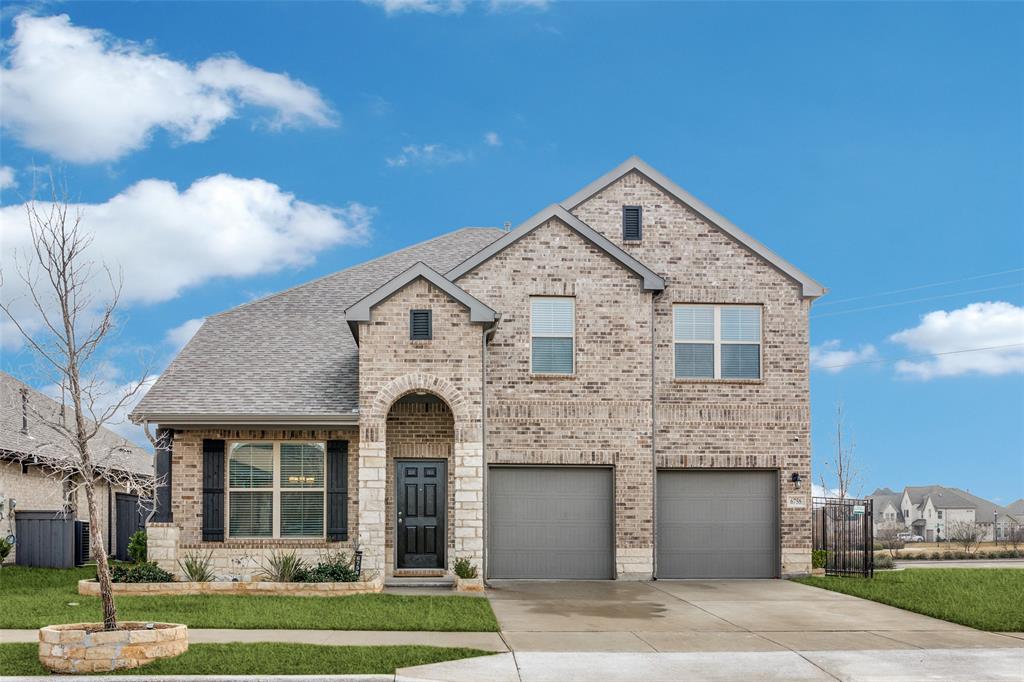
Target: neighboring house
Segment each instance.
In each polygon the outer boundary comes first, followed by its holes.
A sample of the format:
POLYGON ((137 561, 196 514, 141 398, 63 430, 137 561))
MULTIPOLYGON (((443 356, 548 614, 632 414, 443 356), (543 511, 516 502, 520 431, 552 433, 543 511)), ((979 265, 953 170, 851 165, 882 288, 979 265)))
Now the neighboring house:
POLYGON ((289 550, 311 560, 328 550, 360 548, 364 570, 381 577, 445 574, 457 558, 469 558, 490 578, 772 577, 809 571, 811 549, 808 350, 808 313, 822 287, 639 159, 632 158, 559 204, 547 207, 510 232, 487 228, 464 228, 209 318, 141 401, 131 418, 173 433, 172 447, 157 452, 157 471, 171 483, 158 494, 158 524, 150 526, 150 556, 174 572, 176 557, 191 550, 211 553, 218 572, 245 579, 271 550, 289 550))
POLYGON ((908 486, 899 494, 887 488, 878 489, 869 497, 873 500, 875 529, 887 527, 881 524, 895 522, 896 526, 921 537, 930 542, 948 539, 956 522, 979 523, 985 532, 986 540, 1005 538, 1010 528, 1024 523, 1024 514, 1003 507, 958 488, 931 485, 927 486, 908 486))
MULTIPOLYGON (((51 424, 60 423, 66 414, 60 404, 8 374, 0 372, 0 537, 15 535, 16 541, 14 551, 7 561, 30 565, 72 565, 74 554, 74 532, 75 522, 88 522, 88 510, 83 489, 72 490, 50 474, 54 470, 47 464, 74 455, 70 444, 51 424), (57 534, 43 537, 40 532, 57 534)), ((120 558, 126 558, 127 539, 141 524, 138 497, 102 481, 97 487, 97 495, 108 551, 120 558)), ((153 456, 107 428, 101 430, 91 443, 94 460, 99 467, 153 476, 153 456)))

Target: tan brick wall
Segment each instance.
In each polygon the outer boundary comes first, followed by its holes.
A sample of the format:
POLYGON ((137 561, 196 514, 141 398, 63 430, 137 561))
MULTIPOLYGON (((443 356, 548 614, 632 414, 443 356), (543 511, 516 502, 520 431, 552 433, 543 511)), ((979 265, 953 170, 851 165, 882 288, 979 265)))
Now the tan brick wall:
POLYGON ((810 303, 803 299, 799 285, 665 193, 638 172, 628 174, 573 210, 575 215, 666 278, 666 290, 655 299, 656 375, 656 439, 659 467, 750 467, 767 462, 780 470, 783 572, 808 570, 811 533, 809 508, 810 458, 808 347, 808 315, 810 303), (671 306, 678 303, 759 304, 763 306, 762 380, 757 382, 691 381, 674 379, 671 306), (643 242, 622 242, 621 213, 623 204, 643 206, 643 242), (787 497, 797 493, 788 479, 796 471, 807 482, 802 491, 808 499, 806 509, 791 510, 786 507, 787 497))
MULTIPOLYGON (((29 466, 26 473, 22 473, 22 465, 18 462, 0 461, 0 497, 4 498, 3 518, 0 522, 0 538, 16 532, 15 518, 18 510, 27 511, 43 511, 60 510, 63 505, 63 496, 60 483, 47 475, 43 469, 38 466, 29 466), (14 517, 8 516, 7 499, 15 499, 17 503, 14 517)), ((96 496, 103 525, 102 527, 104 540, 108 553, 113 553, 116 549, 116 518, 108 518, 110 512, 108 489, 106 483, 97 484, 96 496), (110 526, 109 541, 108 543, 108 522, 110 526)), ((89 520, 88 508, 84 491, 79 489, 75 497, 76 510, 75 519, 85 521, 89 520)), ((15 563, 17 544, 7 559, 7 563, 15 563)))
POLYGON ((625 573, 642 575, 644 570, 635 570, 637 556, 646 556, 648 578, 652 543, 651 380, 651 294, 643 291, 639 278, 558 220, 551 220, 461 278, 458 284, 502 314, 497 330, 487 350, 487 461, 492 464, 614 464, 616 492, 616 543, 625 573), (532 296, 574 296, 576 313, 575 374, 569 378, 531 374, 530 312, 532 296))

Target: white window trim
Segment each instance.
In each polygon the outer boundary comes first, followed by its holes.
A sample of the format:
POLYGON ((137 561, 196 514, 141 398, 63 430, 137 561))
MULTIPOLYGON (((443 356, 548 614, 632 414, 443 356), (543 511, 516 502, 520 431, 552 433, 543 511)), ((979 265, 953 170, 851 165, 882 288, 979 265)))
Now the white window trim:
POLYGON ((673 378, 678 381, 713 381, 736 382, 751 382, 762 381, 764 376, 763 350, 764 346, 764 307, 760 304, 713 304, 691 303, 677 303, 672 306, 673 352, 673 378), (757 308, 759 312, 759 327, 760 335, 757 342, 759 357, 759 375, 755 378, 721 377, 721 353, 720 349, 722 345, 751 345, 753 341, 722 340, 721 335, 721 322, 720 317, 722 308, 757 308), (713 344, 713 377, 684 377, 676 375, 675 356, 675 345, 683 344, 706 345, 713 344), (695 308, 713 308, 713 340, 680 340, 676 338, 676 310, 680 308, 695 308))
POLYGON ((327 445, 325 441, 310 440, 292 441, 281 441, 253 439, 226 441, 224 469, 225 477, 225 538, 240 540, 285 540, 283 541, 325 539, 327 531, 327 499, 326 494, 327 472, 327 445), (280 447, 282 443, 317 443, 324 447, 324 464, 323 485, 319 488, 282 488, 280 484, 280 447), (319 536, 298 536, 280 537, 280 518, 281 510, 280 497, 282 491, 287 492, 297 491, 320 492, 324 494, 323 515, 323 534, 319 536), (252 488, 231 488, 230 483, 230 457, 233 445, 250 443, 259 444, 269 443, 273 446, 272 487, 252 488), (230 509, 232 492, 272 492, 272 536, 253 536, 247 535, 233 536, 230 532, 230 509))
POLYGON ((529 343, 530 365, 531 374, 540 376, 553 377, 572 377, 576 375, 577 369, 576 317, 575 296, 529 296, 530 313, 529 328, 529 343), (568 373, 537 371, 533 365, 533 341, 534 337, 543 338, 567 338, 563 335, 550 333, 534 333, 533 320, 533 302, 540 300, 569 300, 572 306, 572 313, 573 321, 571 334, 572 346, 572 371, 568 373))

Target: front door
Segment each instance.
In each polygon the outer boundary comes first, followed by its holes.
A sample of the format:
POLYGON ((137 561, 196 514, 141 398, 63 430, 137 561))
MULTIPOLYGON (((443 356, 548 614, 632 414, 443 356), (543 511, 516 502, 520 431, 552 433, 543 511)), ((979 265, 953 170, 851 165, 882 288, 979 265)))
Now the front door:
POLYGON ((446 462, 435 460, 396 460, 397 559, 396 566, 400 568, 441 568, 445 566, 446 525, 446 462))

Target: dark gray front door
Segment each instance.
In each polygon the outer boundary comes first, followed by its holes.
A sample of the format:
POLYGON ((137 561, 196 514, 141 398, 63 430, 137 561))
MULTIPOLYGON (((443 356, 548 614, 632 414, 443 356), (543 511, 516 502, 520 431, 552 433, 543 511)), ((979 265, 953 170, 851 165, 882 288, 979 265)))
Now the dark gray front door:
POLYGON ((115 497, 116 511, 116 548, 115 555, 118 560, 127 561, 129 557, 127 551, 128 544, 132 534, 145 528, 145 510, 139 506, 139 499, 136 495, 117 493, 115 497))
POLYGON ((613 521, 613 477, 611 468, 579 467, 546 467, 511 466, 490 468, 488 484, 488 573, 491 578, 578 579, 609 579, 614 577, 613 521))
POLYGON ((446 462, 434 460, 396 460, 397 568, 440 568, 445 565, 446 525, 446 462))
POLYGON ((779 574, 778 474, 774 471, 716 471, 664 470, 657 473, 657 578, 774 578, 779 574))

